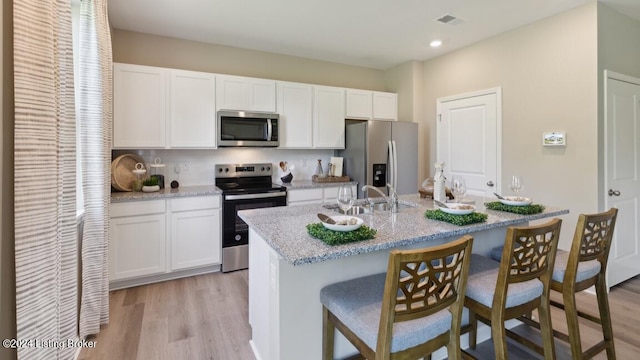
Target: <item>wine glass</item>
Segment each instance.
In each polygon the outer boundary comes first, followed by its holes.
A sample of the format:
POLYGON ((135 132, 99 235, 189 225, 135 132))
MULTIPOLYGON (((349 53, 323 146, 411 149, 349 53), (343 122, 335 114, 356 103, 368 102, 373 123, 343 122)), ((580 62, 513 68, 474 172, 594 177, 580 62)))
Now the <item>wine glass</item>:
POLYGON ((513 175, 511 181, 510 188, 517 196, 520 191, 524 189, 524 185, 522 177, 517 175, 513 175))
POLYGON ((466 193, 466 183, 464 179, 465 178, 457 177, 453 177, 452 180, 452 188, 451 190, 453 195, 456 202, 461 202, 464 197, 466 193))
POLYGON ((338 193, 337 202, 338 205, 344 214, 347 214, 350 209, 352 208, 354 200, 353 194, 351 186, 346 186, 342 185, 344 186, 340 186, 338 193))

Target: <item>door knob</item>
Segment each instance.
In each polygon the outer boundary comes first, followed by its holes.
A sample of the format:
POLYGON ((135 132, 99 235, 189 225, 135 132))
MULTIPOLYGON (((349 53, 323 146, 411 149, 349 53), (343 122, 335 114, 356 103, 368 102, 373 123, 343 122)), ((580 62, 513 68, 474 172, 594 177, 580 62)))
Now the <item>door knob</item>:
POLYGON ((620 196, 620 191, 611 189, 609 189, 608 194, 610 196, 620 196))
POLYGON ((494 185, 495 184, 491 181, 488 181, 486 185, 490 187, 493 187, 494 185))

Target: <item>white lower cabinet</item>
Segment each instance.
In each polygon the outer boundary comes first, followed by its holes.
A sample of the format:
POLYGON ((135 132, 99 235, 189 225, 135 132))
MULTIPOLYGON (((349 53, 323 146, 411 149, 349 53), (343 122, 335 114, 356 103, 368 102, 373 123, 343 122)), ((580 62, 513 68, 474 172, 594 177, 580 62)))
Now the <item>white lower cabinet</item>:
POLYGON ((210 197, 177 199, 171 200, 171 270, 180 270, 207 265, 220 264, 221 260, 221 210, 219 206, 219 196, 216 201, 210 197), (215 209, 212 204, 216 205, 215 209))
POLYGON ((288 189, 287 194, 288 201, 288 205, 297 205, 318 204, 322 204, 323 200, 323 192, 321 188, 314 188, 312 189, 288 189))
POLYGON ((111 204, 111 213, 109 253, 109 279, 111 289, 127 287, 219 270, 221 259, 221 200, 219 195, 175 198, 171 199, 132 201, 111 204))
POLYGON ((154 200, 152 201, 143 201, 132 203, 117 203, 111 205, 111 217, 110 232, 111 238, 109 244, 109 281, 120 280, 163 273, 167 270, 166 263, 166 205, 165 200, 154 200))
MULTIPOLYGON (((288 205, 326 204, 336 204, 337 196, 340 185, 328 186, 306 189, 288 189, 287 193, 288 199, 288 205)), ((357 193, 357 186, 352 184, 352 191, 355 197, 357 193)))

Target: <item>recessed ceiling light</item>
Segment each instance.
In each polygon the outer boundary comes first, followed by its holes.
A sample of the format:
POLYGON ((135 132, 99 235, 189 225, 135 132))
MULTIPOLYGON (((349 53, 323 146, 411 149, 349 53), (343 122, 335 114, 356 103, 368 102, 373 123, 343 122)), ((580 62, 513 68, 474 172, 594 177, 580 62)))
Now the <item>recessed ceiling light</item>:
POLYGON ((442 41, 440 40, 434 40, 430 42, 430 46, 436 48, 434 47, 438 47, 442 45, 442 41))

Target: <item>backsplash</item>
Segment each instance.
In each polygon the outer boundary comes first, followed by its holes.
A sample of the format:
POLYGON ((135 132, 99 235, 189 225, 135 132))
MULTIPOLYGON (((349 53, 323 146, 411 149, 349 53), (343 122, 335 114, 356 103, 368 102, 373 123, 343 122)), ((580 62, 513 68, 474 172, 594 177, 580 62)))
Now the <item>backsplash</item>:
POLYGON ((334 156, 334 150, 316 150, 302 149, 298 150, 262 148, 221 148, 216 150, 206 149, 154 149, 132 150, 112 150, 112 159, 122 154, 133 153, 139 155, 144 158, 148 168, 155 158, 160 158, 165 165, 164 170, 165 182, 168 187, 171 181, 176 180, 183 186, 211 185, 215 183, 215 177, 214 168, 216 164, 241 163, 272 163, 274 171, 273 180, 279 183, 281 174, 279 165, 279 161, 286 161, 290 167, 294 164, 293 175, 293 180, 310 180, 316 169, 318 159, 322 159, 322 164, 325 171, 331 156, 334 156), (180 167, 180 172, 176 173, 176 167, 180 167))

